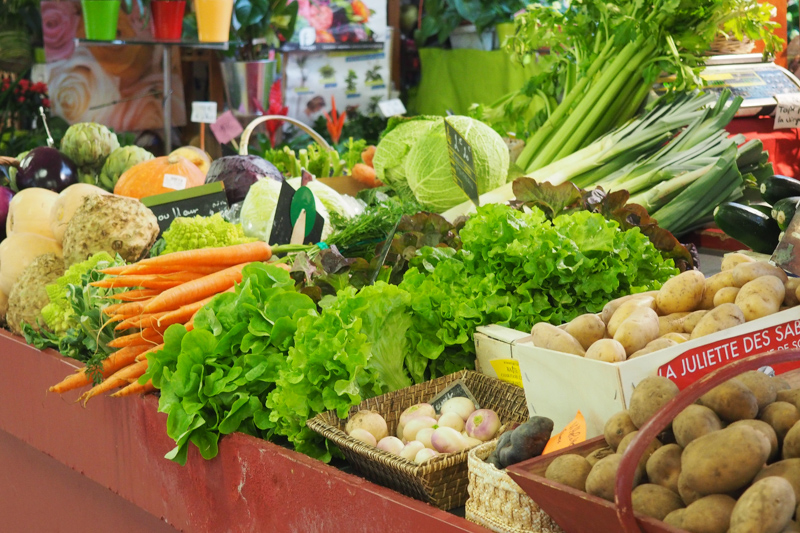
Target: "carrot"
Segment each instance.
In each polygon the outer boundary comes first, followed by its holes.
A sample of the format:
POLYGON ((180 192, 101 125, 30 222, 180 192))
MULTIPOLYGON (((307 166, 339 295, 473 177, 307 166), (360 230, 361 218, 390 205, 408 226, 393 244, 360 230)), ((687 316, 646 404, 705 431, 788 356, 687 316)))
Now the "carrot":
POLYGON ((113 313, 125 304, 119 303, 115 304, 114 304, 104 307, 102 313, 108 316, 112 316, 116 313, 113 313))
POLYGON ((118 322, 123 320, 127 317, 124 315, 117 314, 110 316, 110 318, 106 321, 109 322, 118 322))
POLYGON ((170 266, 148 265, 134 265, 123 271, 119 275, 147 275, 151 274, 166 275, 180 273, 195 273, 207 275, 215 272, 224 269, 226 265, 180 265, 170 266))
POLYGON ((183 306, 177 309, 166 313, 156 320, 158 326, 165 328, 173 324, 183 324, 192 319, 195 314, 206 304, 218 295, 216 294, 197 302, 183 306))
POLYGON ((376 150, 376 145, 370 145, 361 153, 361 157, 363 161, 366 165, 370 167, 374 167, 373 161, 376 150))
MULTIPOLYGON (((101 374, 104 378, 112 374, 118 370, 134 362, 136 357, 148 350, 146 346, 130 346, 121 349, 109 355, 106 359, 102 361, 101 374)), ((85 367, 66 378, 59 383, 49 388, 50 392, 62 393, 91 384, 91 379, 86 373, 85 367)))
POLYGON ((242 280, 242 270, 248 263, 243 263, 192 281, 183 284, 177 287, 165 291, 145 306, 144 312, 151 313, 167 310, 175 309, 180 306, 189 304, 219 293, 231 288, 242 280))
POLYGON ((128 318, 141 314, 144 307, 152 298, 141 302, 129 302, 122 305, 115 310, 117 316, 122 316, 128 318))
POLYGON ((143 352, 136 356, 136 360, 137 362, 143 360, 145 360, 148 354, 157 352, 163 349, 164 348, 164 344, 160 344, 147 350, 147 351, 143 352))
POLYGON ((150 379, 144 384, 139 384, 137 380, 115 393, 110 396, 116 398, 123 397, 136 394, 146 394, 155 390, 155 388, 150 379))
POLYGON ((112 294, 109 298, 126 302, 133 302, 148 299, 158 295, 163 291, 152 289, 137 289, 113 295, 112 294))
POLYGON ((150 328, 148 328, 138 332, 117 338, 108 343, 108 346, 114 348, 122 348, 128 346, 150 346, 154 344, 157 344, 163 341, 163 335, 160 333, 150 328))
POLYGON ((102 269, 98 272, 108 275, 117 275, 121 274, 125 270, 132 267, 129 265, 121 265, 102 269))
POLYGON ((170 311, 165 312, 148 314, 140 314, 134 315, 122 321, 115 327, 115 331, 120 331, 132 328, 141 328, 152 327, 156 320, 170 311))
POLYGON ((144 265, 151 265, 168 266, 179 265, 187 269, 191 266, 202 266, 225 265, 230 266, 258 261, 266 261, 272 256, 271 247, 266 243, 257 241, 249 243, 217 248, 207 248, 188 251, 176 252, 142 260, 137 264, 144 265))
POLYGON ((89 285, 100 288, 108 289, 130 287, 140 287, 148 289, 159 289, 163 291, 186 282, 179 280, 143 279, 143 276, 127 276, 118 278, 111 278, 99 281, 93 282, 89 285))
POLYGON ((147 370, 148 364, 146 360, 142 361, 136 362, 121 369, 107 378, 102 382, 80 396, 77 401, 82 401, 84 405, 93 397, 103 393, 130 384, 131 380, 138 379, 147 370))
POLYGON ((375 169, 363 163, 358 163, 353 166, 351 177, 356 181, 370 187, 377 187, 383 185, 377 178, 375 169))

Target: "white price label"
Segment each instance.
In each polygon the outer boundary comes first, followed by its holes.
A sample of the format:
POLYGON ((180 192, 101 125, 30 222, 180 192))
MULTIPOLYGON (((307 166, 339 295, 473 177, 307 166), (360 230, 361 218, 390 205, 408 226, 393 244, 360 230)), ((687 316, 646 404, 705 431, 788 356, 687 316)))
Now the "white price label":
POLYGON ((216 122, 217 118, 217 102, 211 102, 193 101, 192 105, 191 122, 198 123, 208 123, 210 124, 216 122))
POLYGON ((393 99, 385 100, 378 103, 379 108, 384 117, 389 118, 393 116, 402 115, 406 114, 406 108, 402 102, 398 97, 393 99))
POLYGON ((171 174, 165 174, 163 179, 162 186, 166 188, 177 190, 182 190, 186 188, 187 183, 187 179, 182 176, 171 174))
POLYGON ((776 95, 778 103, 775 112, 775 118, 774 129, 788 129, 800 127, 800 93, 776 95))

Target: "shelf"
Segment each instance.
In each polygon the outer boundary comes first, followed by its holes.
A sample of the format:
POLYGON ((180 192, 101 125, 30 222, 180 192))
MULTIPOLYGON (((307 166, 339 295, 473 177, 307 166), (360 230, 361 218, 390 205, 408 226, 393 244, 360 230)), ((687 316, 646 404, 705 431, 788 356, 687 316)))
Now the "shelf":
POLYGON ((150 46, 159 45, 171 45, 186 48, 222 50, 228 50, 230 46, 238 44, 234 42, 211 42, 189 41, 178 40, 170 41, 165 40, 133 39, 96 40, 77 38, 75 41, 76 46, 107 46, 140 45, 150 46))

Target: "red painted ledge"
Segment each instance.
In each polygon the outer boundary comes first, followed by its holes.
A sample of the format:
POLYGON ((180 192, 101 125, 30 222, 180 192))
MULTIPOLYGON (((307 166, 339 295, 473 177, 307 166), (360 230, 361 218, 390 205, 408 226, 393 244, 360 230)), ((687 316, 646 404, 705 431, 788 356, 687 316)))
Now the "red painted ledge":
POLYGON ((411 531, 417 533, 488 532, 480 526, 277 445, 242 434, 229 435, 221 440, 219 457, 205 462, 193 447, 184 468, 163 458, 175 445, 165 432, 166 416, 157 412, 157 398, 94 398, 85 409, 74 402, 79 392, 59 396, 46 390, 80 365, 52 351, 39 352, 8 332, 0 331, 0 488, 0 513, 5 533, 40 531, 79 532, 98 531, 166 533, 172 531, 211 532, 339 533, 411 531), (32 506, 32 494, 39 500, 32 506))

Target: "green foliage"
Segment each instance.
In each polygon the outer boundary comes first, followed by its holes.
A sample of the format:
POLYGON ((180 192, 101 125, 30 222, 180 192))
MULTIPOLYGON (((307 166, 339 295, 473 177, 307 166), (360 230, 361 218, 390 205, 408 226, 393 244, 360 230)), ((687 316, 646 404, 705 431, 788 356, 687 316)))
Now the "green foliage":
POLYGON ((241 224, 234 224, 225 220, 218 212, 211 216, 179 217, 173 220, 168 229, 164 232, 162 237, 165 244, 164 248, 160 250, 159 255, 168 253, 206 248, 223 247, 254 241, 256 239, 245 237, 241 224))
POLYGON ((238 46, 232 47, 228 54, 240 61, 255 61, 263 58, 267 52, 280 46, 281 41, 287 41, 292 37, 297 20, 299 3, 295 2, 288 3, 284 0, 235 0, 233 8, 236 22, 231 25, 231 41, 242 43, 238 46))

